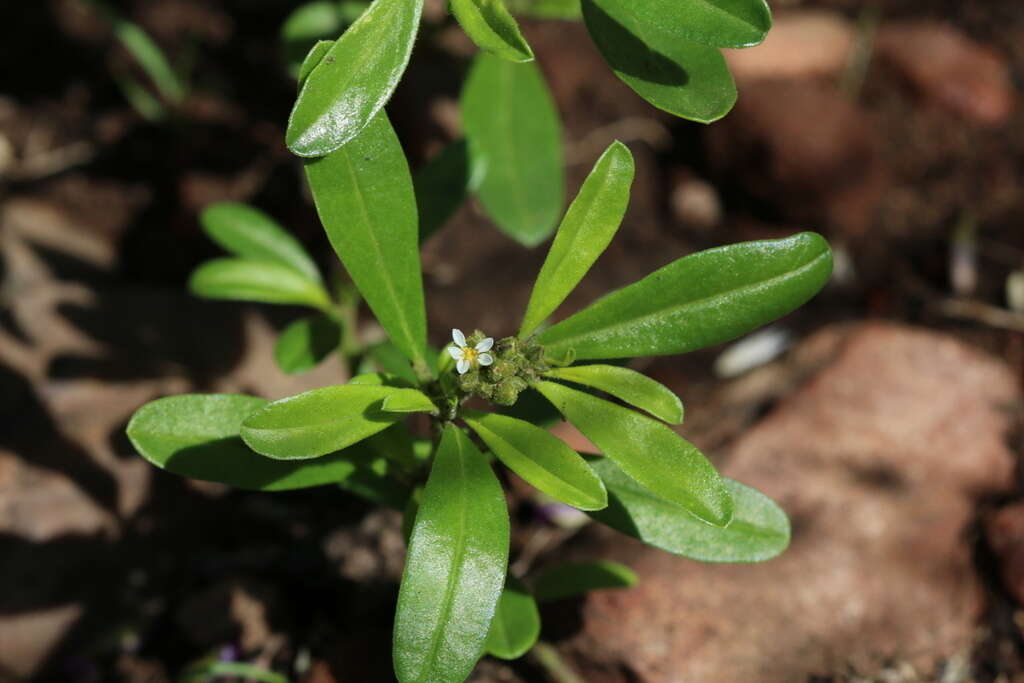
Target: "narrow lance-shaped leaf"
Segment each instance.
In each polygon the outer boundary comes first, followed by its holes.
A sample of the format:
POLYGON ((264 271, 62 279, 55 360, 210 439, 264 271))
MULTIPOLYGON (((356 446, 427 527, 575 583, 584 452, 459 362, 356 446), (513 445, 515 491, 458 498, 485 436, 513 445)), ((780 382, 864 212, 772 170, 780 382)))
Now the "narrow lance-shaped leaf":
POLYGON ((522 34, 517 23, 506 7, 503 0, 451 0, 450 5, 452 12, 466 33, 481 49, 513 62, 527 62, 533 60, 534 56, 532 50, 522 34))
POLYGON ((310 49, 306 56, 298 68, 296 75, 299 89, 301 90, 312 71, 319 64, 334 45, 334 41, 330 40, 322 40, 316 42, 310 49))
POLYGON ((291 151, 300 157, 316 157, 330 154, 352 140, 377 116, 393 93, 407 66, 418 28, 424 0, 376 0, 371 7, 345 31, 305 80, 288 122, 285 141, 291 151))
POLYGON ((509 0, 509 9, 515 14, 522 16, 545 19, 578 20, 582 18, 580 0, 509 0))
POLYGON ((637 576, 629 567, 610 561, 596 561, 594 562, 568 563, 557 565, 546 570, 533 582, 533 594, 538 602, 550 602, 580 595, 593 590, 630 588, 637 583, 637 576))
POLYGON ((783 316, 806 302, 827 283, 833 263, 827 241, 815 233, 801 233, 785 239, 741 243, 707 250, 679 259, 633 284, 612 293, 537 336, 550 353, 563 353, 573 348, 577 359, 598 359, 683 353, 730 340, 783 316))
POLYGON ((382 112, 351 142, 330 155, 307 163, 306 172, 317 210, 332 245, 367 303, 396 346, 408 357, 425 365, 426 321, 418 245, 417 213, 411 178, 404 153, 386 115, 382 112))
POLYGON ((719 49, 658 30, 628 10, 634 4, 616 0, 582 0, 583 15, 590 36, 615 74, 639 95, 654 106, 677 116, 702 123, 709 123, 722 117, 731 109, 736 99, 736 87, 719 49))
POLYGON ((519 580, 509 575, 498 603, 496 612, 487 637, 485 647, 488 654, 502 659, 511 660, 521 657, 535 644, 539 636, 541 623, 536 601, 519 580))
POLYGON ((341 336, 341 328, 337 322, 328 316, 321 315, 302 319, 291 324, 282 332, 274 346, 274 358, 279 368, 287 374, 298 374, 310 370, 338 348, 341 336))
POLYGON ((266 303, 304 305, 320 309, 329 308, 331 302, 323 287, 292 268, 277 263, 237 258, 222 258, 205 262, 193 272, 189 281, 189 288, 195 295, 207 298, 252 301, 266 303))
POLYGON ((715 47, 743 48, 762 42, 772 24, 771 13, 765 0, 646 0, 639 2, 632 0, 598 0, 598 4, 607 8, 613 16, 631 16, 635 26, 642 26, 645 32, 657 32, 667 40, 682 38, 715 47))
POLYGON ((386 412, 399 413, 413 413, 418 412, 437 413, 437 408, 427 395, 417 389, 402 389, 386 397, 380 408, 386 412))
POLYGON ((561 213, 564 194, 564 176, 560 122, 550 93, 539 69, 534 63, 518 64, 482 52, 475 60, 462 92, 461 107, 463 121, 474 167, 482 166, 484 175, 477 192, 482 205, 501 230, 526 246, 536 246, 551 234, 561 213))
POLYGON ((509 519, 502 488, 486 460, 461 430, 450 424, 445 429, 415 519, 400 590, 395 621, 393 654, 395 670, 400 683, 460 683, 470 674, 482 651, 505 580, 509 542, 509 519))
POLYGON ((364 385, 341 385, 325 387, 276 401, 248 416, 243 422, 240 432, 243 439, 254 450, 268 457, 285 460, 315 458, 347 447, 385 429, 401 418, 401 414, 386 413, 381 410, 382 401, 393 393, 406 390, 392 387, 364 385))
POLYGON ((721 478, 706 457, 695 447, 684 440, 664 424, 634 411, 559 384, 543 381, 534 385, 557 409, 607 456, 621 467, 632 478, 659 496, 683 507, 710 524, 721 527, 728 524, 732 516, 732 501, 721 478))
POLYGON ((322 282, 319 270, 302 245, 267 214, 251 206, 233 202, 220 202, 205 207, 199 219, 206 233, 222 247, 236 255, 251 260, 269 261, 290 267, 314 282, 322 282))
POLYGON ((465 421, 480 437, 500 461, 533 486, 555 499, 583 510, 599 509, 607 505, 607 497, 602 484, 583 458, 550 432, 518 419, 497 414, 471 413, 464 416, 465 421))
POLYGON ((734 517, 725 529, 709 526, 682 507, 659 498, 637 483, 606 457, 590 461, 606 484, 610 495, 610 504, 606 509, 588 514, 599 521, 619 531, 665 551, 704 562, 750 563, 763 561, 779 555, 790 543, 790 527, 787 516, 771 499, 752 488, 725 477, 724 482, 734 502, 734 517))
POLYGON ((157 467, 184 477, 227 484, 237 488, 268 491, 297 489, 344 481, 369 465, 368 453, 357 449, 334 453, 316 460, 287 462, 267 458, 252 451, 239 436, 239 428, 244 418, 268 404, 265 399, 238 395, 179 395, 155 400, 146 404, 133 415, 126 430, 130 441, 144 458, 157 467))
POLYGON ((681 424, 683 420, 683 406, 681 400, 668 388, 638 372, 623 367, 607 365, 586 365, 552 369, 544 375, 554 378, 569 381, 603 391, 660 419, 673 424, 681 424))
POLYGON ((534 286, 518 336, 525 337, 554 312, 581 280, 608 245, 618 229, 627 208, 635 169, 633 158, 628 148, 616 140, 604 153, 595 165, 563 219, 534 286))

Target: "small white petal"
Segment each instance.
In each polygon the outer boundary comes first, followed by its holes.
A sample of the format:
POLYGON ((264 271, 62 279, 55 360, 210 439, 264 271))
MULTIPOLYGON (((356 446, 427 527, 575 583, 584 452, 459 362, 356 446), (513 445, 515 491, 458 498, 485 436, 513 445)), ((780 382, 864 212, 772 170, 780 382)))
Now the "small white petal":
POLYGON ((455 343, 458 347, 466 347, 466 342, 465 337, 461 330, 457 329, 452 329, 452 336, 455 343))
POLYGON ((470 362, 463 358, 457 361, 457 369, 460 374, 465 374, 470 368, 470 362))
POLYGON ((452 358, 456 360, 460 360, 464 357, 464 353, 463 349, 451 345, 447 347, 447 351, 452 358))
POLYGON ((483 353, 478 356, 477 361, 481 366, 489 366, 493 364, 494 360, 491 354, 487 353, 483 353))
POLYGON ((493 338, 488 337, 475 345, 475 349, 479 352, 485 352, 489 351, 493 348, 494 344, 493 338))

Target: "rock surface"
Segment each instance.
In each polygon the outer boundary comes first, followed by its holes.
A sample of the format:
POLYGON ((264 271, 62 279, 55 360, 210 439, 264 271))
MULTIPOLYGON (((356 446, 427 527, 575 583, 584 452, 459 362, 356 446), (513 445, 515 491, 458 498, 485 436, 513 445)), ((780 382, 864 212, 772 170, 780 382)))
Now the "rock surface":
POLYGON ((1007 367, 947 336, 899 326, 869 324, 853 329, 829 365, 734 444, 722 466, 724 473, 764 491, 784 507, 793 521, 793 545, 780 557, 763 565, 704 565, 656 551, 601 529, 595 531, 601 555, 629 563, 641 577, 637 589, 592 594, 583 605, 583 630, 562 645, 588 681, 697 682, 796 681, 846 670, 877 671, 885 661, 905 661, 926 672, 968 646, 983 599, 965 532, 974 515, 976 497, 1011 485, 1013 458, 1003 441, 1010 419, 1002 407, 1020 395, 1007 367))

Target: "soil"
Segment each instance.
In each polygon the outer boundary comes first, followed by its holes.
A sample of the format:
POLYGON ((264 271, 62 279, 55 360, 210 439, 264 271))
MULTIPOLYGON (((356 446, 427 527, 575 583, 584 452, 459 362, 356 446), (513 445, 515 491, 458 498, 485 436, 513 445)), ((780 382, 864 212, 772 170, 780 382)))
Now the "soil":
MULTIPOLYGON (((0 6, 0 240, 0 500, 0 586, 0 619, 16 631, 39 627, 40 654, 0 669, 0 680, 162 681, 204 656, 241 657, 309 681, 390 681, 390 627, 403 553, 399 517, 327 488, 275 495, 229 491, 149 471, 121 435, 131 408, 159 394, 222 389, 275 392, 292 386, 268 376, 267 339, 298 315, 298 311, 196 301, 183 292, 189 271, 219 251, 201 234, 196 215, 209 202, 228 199, 255 204, 289 227, 329 273, 339 271, 301 182, 300 165, 283 146, 283 127, 295 93, 282 64, 278 28, 295 3, 284 0, 125 0, 116 6, 152 34, 176 64, 190 64, 192 95, 163 122, 148 122, 127 105, 113 75, 141 75, 107 28, 81 0, 42 0, 0 6), (56 629, 48 615, 68 604, 77 607, 56 629)), ((1013 106, 1000 121, 979 121, 926 90, 893 60, 873 59, 854 93, 837 88, 842 74, 743 83, 735 115, 710 127, 679 121, 652 109, 612 76, 579 25, 528 20, 523 27, 550 82, 565 125, 570 192, 574 192, 602 148, 616 136, 630 144, 639 165, 631 206, 620 235, 564 307, 569 311, 682 255, 705 247, 814 229, 825 232, 849 265, 824 293, 781 323, 797 339, 830 323, 883 319, 931 328, 1001 357, 1024 380, 1024 317, 1004 311, 1006 277, 1024 265, 1024 112, 1018 91, 1024 72, 1024 15, 1017 0, 894 0, 876 3, 790 0, 777 10, 831 9, 855 25, 930 20, 947 22, 1006 67, 1013 106), (679 186, 699 180, 711 219, 699 219, 672 200, 679 186), (801 145, 811 129, 829 137, 827 149, 801 145), (952 253, 959 253, 967 275, 951 276, 952 253)), ((424 265, 432 342, 441 346, 450 327, 474 325, 498 337, 513 331, 545 251, 525 250, 494 230, 471 202, 425 246, 424 265)), ((450 24, 438 24, 422 40, 389 110, 415 168, 452 138, 458 90, 471 50, 450 24)), ((692 407, 687 434, 703 445, 724 447, 801 384, 801 372, 777 375, 767 390, 742 398, 711 371, 718 348, 648 365, 692 407)), ((977 681, 1024 680, 1024 651, 1019 604, 1003 586, 1000 561, 979 532, 965 537, 988 597, 970 660, 977 681)), ((545 522, 529 498, 516 493, 514 513, 522 523, 512 556, 541 552, 532 563, 556 558, 568 533, 545 522)), ((546 681, 542 666, 531 660, 483 663, 474 681, 546 681)), ((570 610, 548 616, 553 640, 570 635, 579 615, 570 610)), ((817 680, 881 680, 885 672, 836 670, 817 680)), ((1020 488, 978 505, 976 519, 1024 495, 1020 488)), ((1008 445, 1019 454, 1023 429, 1008 445)))

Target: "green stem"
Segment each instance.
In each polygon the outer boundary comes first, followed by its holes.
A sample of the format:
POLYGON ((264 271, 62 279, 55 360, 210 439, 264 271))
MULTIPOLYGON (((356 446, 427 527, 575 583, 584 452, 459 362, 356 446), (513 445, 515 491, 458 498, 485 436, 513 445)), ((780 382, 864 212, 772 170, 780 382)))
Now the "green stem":
POLYGON ((559 654, 553 646, 543 641, 537 641, 527 655, 533 662, 545 670, 550 678, 555 683, 585 683, 585 681, 574 672, 559 654))

